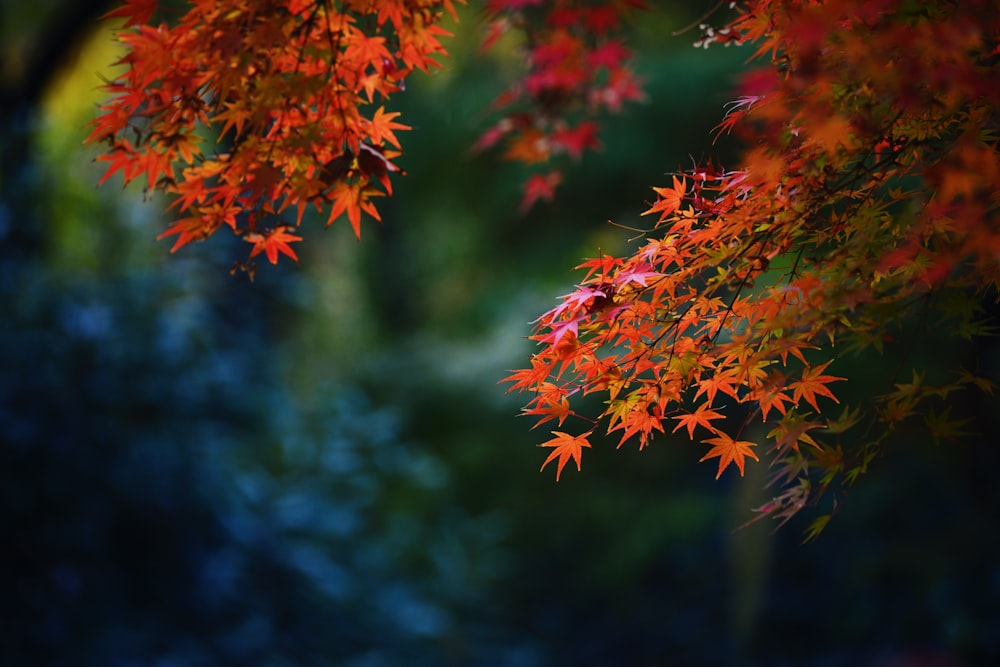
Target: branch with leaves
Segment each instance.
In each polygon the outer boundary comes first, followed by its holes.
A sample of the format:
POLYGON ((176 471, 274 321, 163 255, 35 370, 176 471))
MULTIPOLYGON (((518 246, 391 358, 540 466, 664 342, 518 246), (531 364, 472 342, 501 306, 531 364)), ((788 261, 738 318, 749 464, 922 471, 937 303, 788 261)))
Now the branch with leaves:
POLYGON ((826 417, 841 378, 830 372, 839 350, 882 349, 890 323, 928 304, 948 310, 955 332, 991 333, 979 317, 981 298, 996 297, 1000 266, 1000 164, 997 140, 1000 118, 1000 12, 993 2, 933 3, 870 2, 770 0, 743 3, 722 26, 702 25, 699 45, 725 43, 751 46, 762 65, 747 74, 718 131, 739 133, 749 144, 740 166, 727 171, 709 163, 673 177, 644 214, 656 217, 631 256, 588 259, 581 284, 538 320, 534 339, 540 346, 529 367, 510 374, 511 389, 533 394, 523 412, 541 423, 582 421, 583 437, 561 434, 577 463, 597 425, 642 449, 669 421, 709 448, 702 460, 718 458, 718 476, 731 464, 743 473, 745 460, 767 454, 779 494, 759 512, 785 520, 836 485, 850 486, 872 461, 884 440, 902 420, 920 416, 933 437, 955 437, 963 426, 946 412, 925 412, 924 399, 972 387, 992 394, 994 384, 971 369, 958 369, 953 382, 932 389, 901 386, 875 399, 862 445, 849 448, 842 434, 863 419, 857 407, 826 417), (576 413, 573 398, 594 393, 604 396, 605 408, 596 416, 576 413), (740 436, 754 419, 770 424, 766 443, 745 441, 740 436))
POLYGON ((391 176, 402 172, 395 162, 401 148, 396 132, 409 129, 384 105, 405 87, 405 78, 415 70, 428 72, 440 66, 435 58, 447 54, 439 39, 450 34, 440 25, 445 16, 455 16, 452 0, 428 1, 309 0, 195 1, 181 17, 153 24, 159 8, 156 0, 131 0, 106 16, 125 20, 118 37, 128 48, 122 75, 106 85, 112 99, 102 107, 87 141, 107 146, 99 160, 109 163, 101 183, 120 171, 127 182, 145 176, 147 188, 169 194, 179 217, 159 238, 174 237, 174 251, 193 241, 205 239, 224 227, 253 244, 250 258, 262 252, 274 264, 279 253, 297 259, 289 244, 302 239, 288 230, 297 227, 309 206, 327 215, 327 226, 344 215, 360 238, 362 213, 379 220, 375 199, 392 193, 391 176))

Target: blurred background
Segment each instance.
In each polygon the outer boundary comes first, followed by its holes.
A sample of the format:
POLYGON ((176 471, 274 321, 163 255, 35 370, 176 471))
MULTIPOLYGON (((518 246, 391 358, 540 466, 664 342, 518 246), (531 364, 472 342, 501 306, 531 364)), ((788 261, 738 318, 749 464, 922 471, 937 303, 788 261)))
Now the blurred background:
MULTIPOLYGON (((81 143, 101 98, 99 77, 120 54, 98 18, 109 3, 78 0, 2 0, 0 23, 0 664, 97 666, 688 665, 812 665, 945 666, 1000 664, 1000 509, 997 401, 971 396, 957 410, 974 418, 977 436, 937 446, 916 432, 903 435, 849 496, 818 542, 800 544, 808 515, 775 532, 765 521, 736 531, 766 497, 762 465, 715 482, 715 464, 697 464, 701 451, 682 438, 665 437, 642 453, 608 443, 589 452, 582 473, 539 474, 541 436, 516 416, 523 401, 496 383, 530 355, 529 322, 573 288, 575 263, 600 252, 627 252, 629 233, 606 223, 633 224, 666 173, 734 147, 711 147, 709 139, 746 52, 692 49, 693 35, 669 36, 704 10, 699 2, 668 2, 633 27, 649 101, 605 122, 602 149, 572 169, 555 202, 518 217, 522 169, 468 149, 491 120, 485 109, 518 69, 511 51, 477 55, 479 8, 465 8, 443 73, 412 77, 398 103, 409 125, 395 197, 382 206, 384 225, 366 221, 359 245, 347 225, 306 224, 299 264, 260 265, 254 284, 227 269, 247 251, 222 235, 172 254, 155 237, 164 227, 164 203, 114 179, 98 190, 101 169, 81 143)), ((997 379, 1000 365, 997 344, 957 347, 926 335, 915 353, 944 363, 971 355, 997 379)), ((865 378, 896 360, 849 357, 837 361, 837 374, 865 378)))

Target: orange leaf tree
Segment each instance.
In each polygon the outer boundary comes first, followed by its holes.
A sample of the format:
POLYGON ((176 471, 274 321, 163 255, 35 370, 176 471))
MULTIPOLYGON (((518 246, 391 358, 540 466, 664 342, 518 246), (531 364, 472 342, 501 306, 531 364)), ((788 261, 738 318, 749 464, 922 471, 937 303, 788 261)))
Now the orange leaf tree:
POLYGON ((262 252, 275 264, 279 252, 296 259, 288 244, 301 239, 282 230, 293 220, 297 226, 309 205, 328 214, 327 225, 345 213, 358 237, 362 212, 379 219, 373 199, 391 193, 390 175, 401 170, 391 161, 400 154, 396 131, 410 129, 383 107, 392 95, 404 89, 404 79, 414 70, 429 71, 439 66, 434 58, 446 52, 438 38, 449 34, 440 24, 445 14, 455 14, 451 0, 252 0, 246 1, 192 0, 186 13, 170 22, 153 23, 158 12, 156 0, 132 0, 107 16, 126 19, 118 38, 128 47, 124 73, 106 86, 112 96, 94 123, 88 141, 107 144, 101 159, 110 163, 102 182, 120 170, 126 182, 145 176, 148 188, 174 195, 172 206, 183 216, 159 237, 176 237, 172 250, 208 237, 224 226, 254 245, 250 257, 262 252))
MULTIPOLYGON (((641 449, 670 426, 706 447, 702 460, 718 458, 718 474, 761 457, 771 463, 777 494, 760 512, 784 520, 833 489, 852 485, 900 423, 916 419, 936 439, 962 435, 963 422, 926 404, 960 390, 994 391, 979 368, 957 368, 953 381, 931 385, 915 370, 912 382, 829 415, 845 379, 834 373, 834 350, 878 349, 900 335, 894 325, 916 311, 967 338, 990 332, 979 305, 996 294, 1000 268, 1000 42, 1000 8, 991 0, 908 2, 904 0, 744 0, 708 13, 695 46, 742 45, 756 66, 745 74, 717 131, 741 137, 746 147, 740 162, 727 168, 708 160, 655 186, 632 254, 587 259, 578 286, 538 320, 533 338, 539 346, 526 367, 509 375, 510 388, 531 394, 523 413, 558 424, 546 463, 578 465, 598 428, 641 449), (588 413, 581 396, 600 395, 604 407, 588 413), (753 421, 767 425, 747 435, 753 421)), ((386 105, 412 70, 432 71, 443 53, 441 20, 454 11, 449 0, 191 0, 186 14, 156 25, 157 2, 132 0, 110 14, 126 20, 120 38, 130 48, 89 139, 105 143, 108 169, 172 195, 179 218, 161 236, 176 236, 174 249, 227 227, 253 245, 249 254, 295 258, 296 229, 310 204, 333 220, 345 214, 358 236, 362 212, 378 219, 375 197, 389 195, 401 146, 395 132, 408 129, 386 105)), ((485 131, 475 149, 503 145, 505 157, 530 165, 521 208, 553 198, 565 175, 559 163, 599 146, 599 116, 643 97, 621 26, 644 4, 636 0, 487 0, 487 49, 508 31, 522 31, 525 73, 496 103, 502 119, 485 131)))

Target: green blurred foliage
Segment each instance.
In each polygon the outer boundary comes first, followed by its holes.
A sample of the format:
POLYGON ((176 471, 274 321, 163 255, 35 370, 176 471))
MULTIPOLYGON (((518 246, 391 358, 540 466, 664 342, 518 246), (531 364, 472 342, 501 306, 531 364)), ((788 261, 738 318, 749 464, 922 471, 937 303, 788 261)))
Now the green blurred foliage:
MULTIPOLYGON (((99 173, 80 144, 94 102, 92 74, 110 61, 106 35, 95 36, 63 80, 49 82, 45 104, 8 108, 0 176, 0 493, 4 523, 0 663, 15 665, 671 665, 986 664, 1000 655, 998 500, 990 473, 998 467, 996 406, 970 403, 963 409, 980 417, 981 438, 934 448, 916 433, 862 481, 818 543, 800 547, 801 523, 773 535, 764 523, 733 532, 764 497, 766 470, 750 465, 745 479, 714 480, 714 470, 684 438, 666 437, 641 453, 602 442, 560 483, 536 471, 544 457, 499 380, 531 353, 528 323, 580 278, 569 268, 597 252, 627 252, 630 233, 606 222, 635 225, 653 186, 666 183, 666 174, 714 151, 731 160, 734 146, 711 147, 709 137, 745 55, 737 50, 697 51, 671 31, 697 18, 698 2, 643 18, 636 29, 638 69, 648 81, 649 102, 606 122, 602 150, 574 167, 555 202, 518 217, 520 169, 468 150, 489 120, 488 105, 517 67, 511 52, 476 56, 476 8, 466 9, 443 74, 413 77, 399 103, 413 131, 404 135, 404 169, 380 226, 368 220, 358 245, 345 224, 326 230, 307 220, 300 265, 260 266, 254 284, 227 270, 241 243, 219 237, 173 254, 152 239, 163 227, 163 203, 111 183, 95 190, 99 173)), ((884 360, 846 357, 840 373, 863 378, 874 363, 904 364, 900 349, 889 349, 884 360)), ((45 35, 30 13, 6 12, 29 38, 45 35)), ((949 357, 929 331, 913 354, 949 357)), ((996 346, 974 348, 987 368, 998 368, 996 346)))

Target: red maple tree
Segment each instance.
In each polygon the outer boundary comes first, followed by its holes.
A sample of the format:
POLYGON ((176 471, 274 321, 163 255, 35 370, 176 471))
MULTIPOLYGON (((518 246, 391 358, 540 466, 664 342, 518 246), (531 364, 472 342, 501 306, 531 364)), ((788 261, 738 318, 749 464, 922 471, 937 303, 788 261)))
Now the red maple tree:
MULTIPOLYGON (((772 464, 776 497, 759 511, 783 521, 833 488, 853 485, 900 422, 918 419, 935 439, 961 435, 962 421, 928 408, 928 400, 971 388, 991 394, 995 385, 976 368, 957 368, 952 382, 930 385, 921 373, 861 406, 838 404, 835 351, 883 347, 893 322, 918 309, 966 338, 990 332, 979 303, 996 296, 1000 269, 1000 7, 990 0, 907 2, 900 0, 746 0, 712 10, 698 27, 696 46, 742 45, 756 66, 744 75, 717 130, 740 137, 746 148, 739 163, 726 168, 709 160, 654 187, 641 240, 627 257, 600 256, 582 263, 580 284, 538 320, 533 338, 539 346, 526 368, 510 373, 510 389, 531 394, 523 413, 557 425, 544 466, 555 461, 557 479, 571 459, 578 467, 598 428, 643 449, 657 433, 682 432, 706 447, 702 460, 718 459, 717 475, 762 456, 772 464), (605 407, 597 414, 578 413, 579 396, 602 395, 605 407), (766 438, 754 443, 742 435, 753 419, 767 423, 766 438)), ((170 194, 179 217, 161 236, 175 236, 174 250, 226 227, 253 244, 249 255, 297 257, 290 246, 308 205, 327 213, 328 224, 345 214, 358 236, 362 211, 377 219, 376 197, 389 195, 404 126, 386 106, 413 70, 433 71, 444 52, 442 20, 454 13, 450 0, 192 0, 185 15, 154 25, 156 1, 132 0, 109 15, 126 19, 119 37, 130 49, 89 139, 104 143, 108 170, 170 194)), ((494 104, 501 116, 474 148, 503 146, 503 157, 530 165, 521 209, 554 197, 569 162, 599 145, 599 116, 643 97, 622 27, 644 4, 635 0, 488 0, 486 49, 511 30, 523 33, 524 75, 494 104)), ((826 525, 820 516, 809 535, 826 525)))

